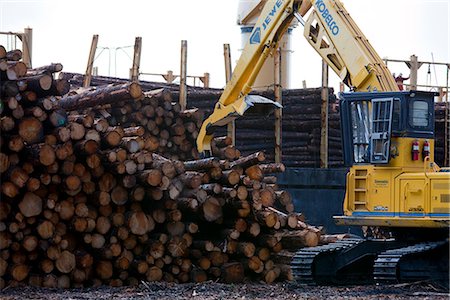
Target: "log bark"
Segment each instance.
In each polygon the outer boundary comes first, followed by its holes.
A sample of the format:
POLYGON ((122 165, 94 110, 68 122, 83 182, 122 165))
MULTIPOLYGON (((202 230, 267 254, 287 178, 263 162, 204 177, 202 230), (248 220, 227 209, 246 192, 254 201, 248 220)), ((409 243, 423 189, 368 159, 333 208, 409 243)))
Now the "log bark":
POLYGON ((226 283, 238 283, 243 282, 244 278, 245 278, 244 273, 244 269, 243 265, 239 262, 235 262, 231 263, 228 263, 224 264, 221 268, 221 280, 226 283))
POLYGON ((60 63, 52 63, 52 64, 39 67, 31 69, 28 69, 26 73, 28 76, 32 76, 49 73, 54 73, 62 71, 63 67, 64 66, 60 63))
POLYGON ((265 160, 265 156, 264 152, 257 152, 250 155, 243 157, 240 158, 230 163, 230 167, 241 166, 239 167, 245 168, 249 167, 253 165, 258 164, 264 161, 265 160))
POLYGON ((27 192, 23 197, 22 201, 19 203, 19 207, 20 211, 24 216, 29 217, 37 216, 42 213, 43 203, 41 197, 33 193, 29 192, 27 192))
POLYGON ((204 203, 202 205, 202 210, 204 218, 208 221, 211 222, 218 220, 223 217, 222 207, 218 199, 213 197, 208 197, 204 203))
POLYGON ((184 166, 187 171, 193 171, 208 170, 208 169, 220 167, 219 162, 217 158, 211 157, 212 158, 208 158, 190 161, 186 161, 184 162, 184 166))
POLYGON ((37 119, 33 117, 29 117, 31 118, 25 118, 20 121, 18 128, 19 132, 19 136, 23 139, 23 141, 29 144, 37 143, 43 140, 43 127, 42 122, 41 122, 37 119))
POLYGON ((75 268, 76 264, 75 255, 69 251, 65 250, 66 251, 62 251, 61 255, 58 257, 55 263, 55 267, 62 273, 66 274, 71 272, 75 268))
POLYGON ((287 231, 283 233, 283 236, 281 241, 284 249, 292 250, 299 249, 305 247, 313 247, 318 245, 320 240, 320 234, 306 229, 302 230, 292 231, 287 231))
POLYGON ((59 102, 59 106, 64 109, 69 110, 73 110, 85 108, 90 107, 94 107, 99 105, 112 104, 116 103, 120 101, 131 99, 139 99, 142 95, 142 90, 139 84, 135 83, 126 83, 128 84, 116 85, 112 85, 104 87, 99 88, 94 90, 89 90, 77 95, 63 97, 59 102))

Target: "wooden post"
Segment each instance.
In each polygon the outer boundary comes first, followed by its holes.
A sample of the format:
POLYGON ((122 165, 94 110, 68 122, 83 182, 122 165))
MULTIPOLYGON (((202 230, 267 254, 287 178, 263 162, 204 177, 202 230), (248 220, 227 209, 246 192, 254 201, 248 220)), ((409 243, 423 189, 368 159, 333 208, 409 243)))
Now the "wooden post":
POLYGON ((437 102, 442 102, 444 97, 444 91, 443 87, 438 87, 438 97, 437 102))
POLYGON ((29 28, 29 27, 24 29, 24 33, 22 36, 22 59, 25 64, 26 64, 28 68, 32 68, 32 28, 29 28))
POLYGON ((202 78, 201 76, 200 79, 203 83, 204 87, 207 88, 209 87, 209 83, 210 75, 208 72, 205 72, 202 78))
POLYGON ((136 37, 135 39, 134 52, 132 69, 131 76, 131 81, 138 82, 139 78, 139 72, 141 55, 142 41, 142 37, 136 37))
MULTIPOLYGON (((225 44, 223 45, 224 49, 224 55, 225 71, 226 83, 227 83, 231 80, 232 74, 231 55, 230 46, 229 44, 225 44)), ((232 144, 234 147, 235 143, 235 122, 234 120, 227 124, 227 136, 231 138, 232 140, 232 144)))
POLYGON ((328 65, 323 59, 322 64, 322 91, 321 96, 322 100, 321 111, 321 134, 320 157, 320 168, 328 168, 328 96, 329 98, 328 91, 328 65))
POLYGON ((85 76, 83 83, 83 87, 89 87, 91 82, 92 76, 92 72, 95 55, 96 50, 99 36, 97 35, 93 35, 87 66, 85 76))
MULTIPOLYGON (((450 103, 446 100, 445 107, 445 120, 444 124, 445 126, 444 132, 445 130, 445 134, 444 153, 444 166, 449 166, 450 160, 450 144, 449 146, 450 140, 450 103)), ((448 96, 448 90, 447 92, 447 98, 448 96)))
POLYGON ((421 64, 418 63, 418 57, 415 55, 411 55, 410 58, 410 90, 415 90, 417 89, 418 69, 420 68, 421 64))
POLYGON ((445 127, 444 131, 445 131, 444 153, 444 165, 447 166, 449 165, 450 155, 450 149, 449 145, 450 141, 450 114, 449 109, 450 111, 449 102, 449 78, 450 64, 447 64, 446 77, 446 95, 445 116, 445 124, 444 122, 445 127))
MULTIPOLYGON (((275 162, 280 163, 282 159, 282 108, 275 110, 274 114, 275 118, 275 162)), ((274 89, 275 99, 278 103, 282 105, 282 101, 281 70, 281 51, 279 47, 276 51, 274 58, 274 89)))
POLYGON ((307 80, 303 80, 302 83, 302 88, 305 89, 307 88, 306 81, 307 80))
POLYGON ((449 86, 448 82, 449 78, 450 64, 447 64, 447 76, 445 82, 445 93, 446 91, 445 97, 445 101, 448 102, 448 86, 449 86))
POLYGON ((173 71, 169 70, 166 75, 163 75, 163 77, 166 81, 166 82, 170 84, 174 82, 172 81, 174 81, 176 77, 173 75, 173 71))
POLYGON ((187 41, 182 39, 181 44, 181 56, 180 77, 180 88, 179 101, 181 108, 181 110, 185 110, 187 105, 186 100, 187 102, 187 81, 186 83, 187 75, 187 41))

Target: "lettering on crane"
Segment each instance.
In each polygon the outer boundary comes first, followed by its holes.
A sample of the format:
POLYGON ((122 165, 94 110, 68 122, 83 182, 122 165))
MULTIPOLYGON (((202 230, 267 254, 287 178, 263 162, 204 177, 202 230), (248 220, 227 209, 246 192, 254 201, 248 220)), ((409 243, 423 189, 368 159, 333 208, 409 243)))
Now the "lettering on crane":
POLYGON ((324 0, 316 0, 315 5, 321 14, 325 22, 328 26, 332 34, 336 36, 339 32, 339 27, 334 20, 333 16, 330 13, 330 12, 323 1, 324 0))
MULTIPOLYGON (((283 4, 283 0, 277 0, 267 16, 265 18, 262 23, 263 30, 265 30, 272 20, 273 17, 277 12, 282 5, 283 4)), ((261 41, 261 29, 260 27, 256 27, 249 39, 251 45, 252 44, 259 44, 261 41)))
POLYGON ((273 17, 277 12, 282 5, 283 4, 283 0, 277 0, 274 5, 272 9, 263 21, 262 25, 264 30, 266 29, 269 24, 272 20, 273 17))

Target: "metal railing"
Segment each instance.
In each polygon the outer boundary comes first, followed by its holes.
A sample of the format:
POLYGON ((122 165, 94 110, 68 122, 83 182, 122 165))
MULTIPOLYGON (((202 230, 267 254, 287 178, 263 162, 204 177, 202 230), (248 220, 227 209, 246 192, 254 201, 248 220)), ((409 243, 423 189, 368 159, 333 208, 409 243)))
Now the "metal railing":
MULTIPOLYGON (((202 87, 208 88, 209 86, 209 82, 210 74, 205 72, 203 76, 197 75, 187 75, 186 78, 188 79, 192 79, 193 81, 193 85, 196 86, 200 85, 200 83, 204 86, 202 87)), ((166 74, 158 73, 156 73, 140 72, 139 75, 155 76, 162 77, 166 82, 167 83, 174 83, 174 81, 180 77, 180 75, 176 75, 172 73, 174 72, 169 70, 166 74)))
POLYGON ((11 48, 15 48, 13 49, 6 49, 8 50, 12 50, 17 49, 17 39, 21 41, 22 45, 22 61, 26 64, 28 68, 32 68, 32 28, 27 27, 29 28, 25 28, 23 33, 19 32, 0 32, 0 35, 6 35, 6 36, 11 38, 12 39, 8 42, 11 44, 11 48))

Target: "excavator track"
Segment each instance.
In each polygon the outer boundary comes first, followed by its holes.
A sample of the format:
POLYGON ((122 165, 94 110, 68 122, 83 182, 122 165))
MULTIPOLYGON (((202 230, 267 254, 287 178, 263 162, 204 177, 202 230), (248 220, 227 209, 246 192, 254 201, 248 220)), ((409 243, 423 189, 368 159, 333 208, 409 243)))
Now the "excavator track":
POLYGON ((439 241, 435 242, 425 242, 401 248, 388 250, 379 254, 374 263, 374 278, 377 283, 391 283, 422 280, 439 280, 448 281, 448 262, 443 262, 434 258, 444 257, 448 250, 448 241, 439 241), (443 256, 441 255, 443 252, 445 252, 443 256), (447 270, 444 269, 447 265, 447 270))
POLYGON ((291 267, 294 279, 298 282, 304 284, 312 285, 317 283, 315 276, 315 268, 314 264, 316 258, 322 255, 326 255, 330 254, 334 252, 339 252, 348 249, 357 245, 365 241, 362 239, 351 238, 353 239, 346 239, 325 245, 317 246, 315 247, 305 248, 297 252, 293 258, 291 263, 291 267))

